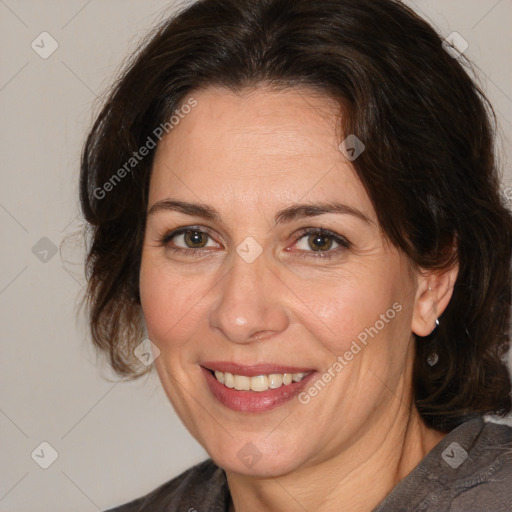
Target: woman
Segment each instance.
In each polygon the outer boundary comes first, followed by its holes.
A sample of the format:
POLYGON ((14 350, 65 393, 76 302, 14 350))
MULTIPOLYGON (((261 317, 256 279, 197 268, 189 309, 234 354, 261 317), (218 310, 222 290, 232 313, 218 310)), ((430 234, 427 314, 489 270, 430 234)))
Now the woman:
POLYGON ((146 496, 115 511, 399 511, 511 510, 511 428, 483 421, 483 414, 507 415, 511 411, 510 380, 504 360, 508 346, 511 293, 511 217, 500 198, 487 103, 454 54, 426 22, 394 0, 205 0, 193 4, 157 29, 117 82, 85 145, 82 164, 81 197, 83 212, 93 231, 88 261, 90 322, 93 339, 120 375, 135 376, 149 369, 137 360, 146 328, 162 385, 185 426, 212 457, 146 496))

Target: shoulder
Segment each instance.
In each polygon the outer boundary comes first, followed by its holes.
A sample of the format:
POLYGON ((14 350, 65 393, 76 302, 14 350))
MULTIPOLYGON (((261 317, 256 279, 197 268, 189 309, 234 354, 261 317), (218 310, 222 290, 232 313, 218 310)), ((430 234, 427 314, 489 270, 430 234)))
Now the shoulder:
POLYGON ((411 511, 448 512, 482 512, 492 510, 496 512, 510 512, 512 500, 512 429, 509 425, 487 422, 482 418, 476 418, 463 423, 446 435, 438 445, 431 450, 411 473, 400 482, 373 512, 407 512, 411 511))
POLYGON ((172 512, 176 511, 185 512, 202 509, 223 512, 227 509, 227 505, 229 501, 229 493, 224 471, 215 464, 210 458, 188 469, 176 477, 160 486, 148 494, 131 502, 105 512, 148 512, 156 510, 163 512, 172 512))
MULTIPOLYGON (((490 422, 484 422, 472 445, 466 448, 466 453, 462 452, 462 460, 459 467, 453 468, 457 473, 453 483, 453 499, 450 512, 460 512, 468 510, 482 511, 491 509, 495 512, 506 512, 511 510, 512 496, 512 429, 509 425, 490 422)), ((452 455, 451 449, 460 450, 457 446, 457 435, 452 442, 443 452, 445 458, 452 455)))

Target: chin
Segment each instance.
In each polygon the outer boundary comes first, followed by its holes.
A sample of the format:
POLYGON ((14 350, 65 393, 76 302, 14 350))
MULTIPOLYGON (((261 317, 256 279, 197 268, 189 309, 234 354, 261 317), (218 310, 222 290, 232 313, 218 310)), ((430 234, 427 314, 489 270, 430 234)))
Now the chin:
MULTIPOLYGON (((216 464, 228 472, 232 472, 248 476, 265 478, 282 476, 295 471, 304 465, 305 456, 297 453, 297 443, 288 438, 288 444, 284 444, 276 439, 270 443, 263 434, 263 442, 253 441, 248 437, 246 441, 231 442, 228 446, 223 447, 215 446, 211 450, 206 446, 207 451, 216 464)), ((243 436, 234 436, 239 440, 243 436)))

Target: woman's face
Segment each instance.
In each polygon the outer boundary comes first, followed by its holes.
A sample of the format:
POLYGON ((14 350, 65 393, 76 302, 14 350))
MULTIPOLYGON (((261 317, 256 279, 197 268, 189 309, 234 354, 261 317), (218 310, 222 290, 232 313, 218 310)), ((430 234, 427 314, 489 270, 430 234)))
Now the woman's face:
POLYGON ((141 301, 150 339, 161 351, 155 362, 163 387, 184 424, 218 464, 228 470, 255 475, 282 474, 326 460, 349 450, 369 432, 376 445, 383 443, 386 434, 379 426, 411 401, 412 331, 418 276, 400 252, 388 243, 379 228, 374 209, 349 160, 339 148, 341 140, 337 126, 341 124, 337 104, 306 89, 289 89, 279 92, 261 88, 236 95, 226 90, 209 88, 192 95, 198 104, 163 138, 156 153, 149 191, 149 208, 140 275, 141 301))

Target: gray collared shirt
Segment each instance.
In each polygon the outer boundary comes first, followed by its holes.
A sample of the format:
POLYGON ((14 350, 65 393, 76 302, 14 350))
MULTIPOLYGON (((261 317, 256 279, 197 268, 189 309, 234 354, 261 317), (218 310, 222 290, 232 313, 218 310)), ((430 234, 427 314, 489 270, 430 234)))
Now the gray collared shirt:
MULTIPOLYGON (((372 512, 512 512, 512 427, 486 422, 480 417, 464 423, 453 430, 421 460, 419 464, 402 480, 395 487, 372 512)), ((209 459, 184 472, 145 496, 125 505, 112 509, 107 512, 228 512, 230 497, 225 472, 209 459)), ((338 510, 344 510, 342 502, 338 510)))

